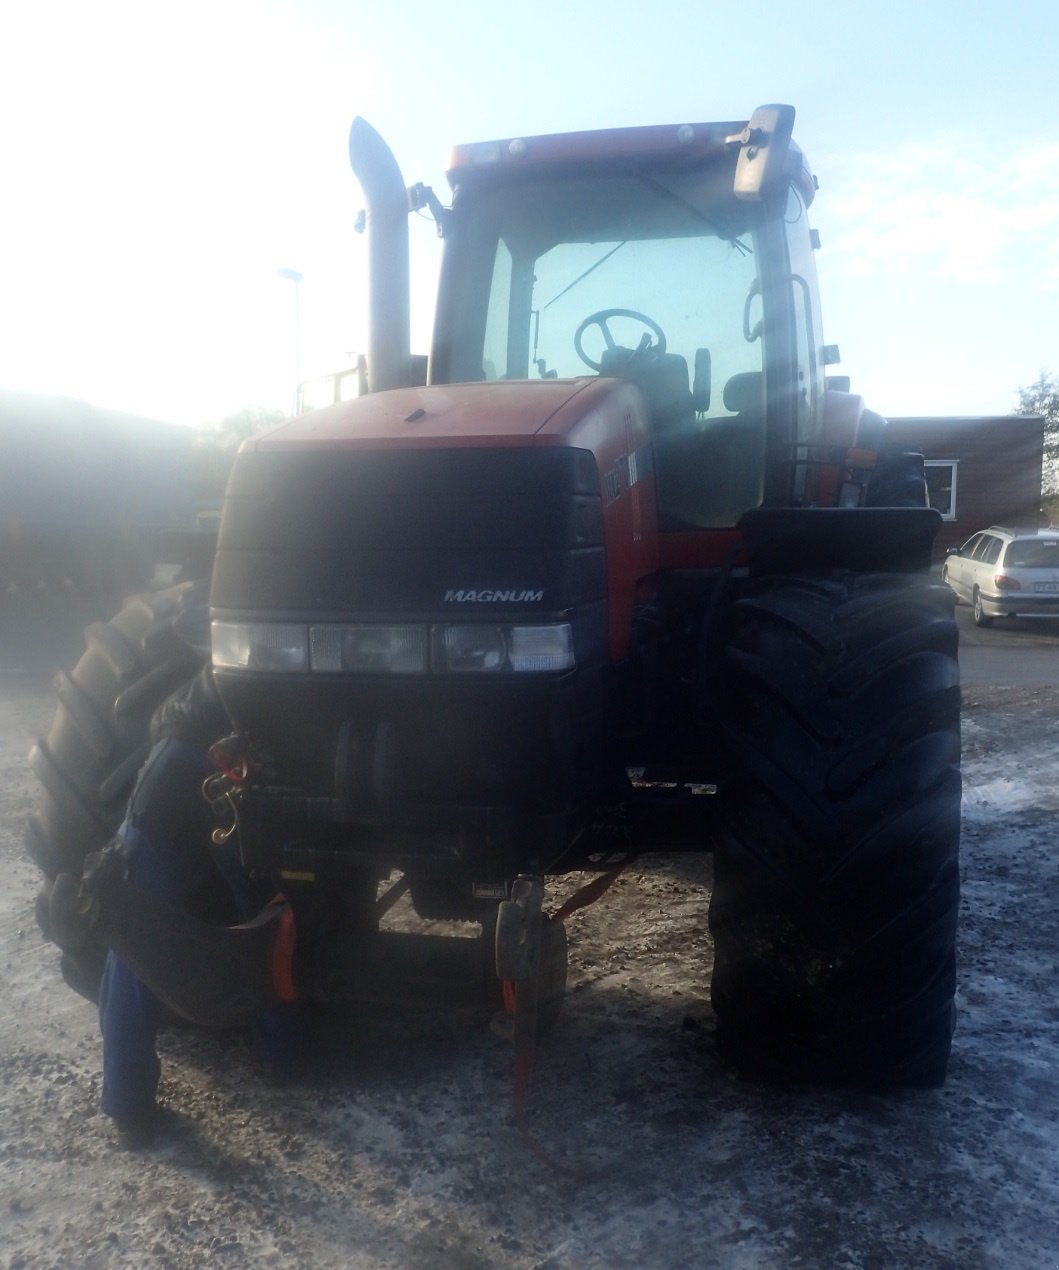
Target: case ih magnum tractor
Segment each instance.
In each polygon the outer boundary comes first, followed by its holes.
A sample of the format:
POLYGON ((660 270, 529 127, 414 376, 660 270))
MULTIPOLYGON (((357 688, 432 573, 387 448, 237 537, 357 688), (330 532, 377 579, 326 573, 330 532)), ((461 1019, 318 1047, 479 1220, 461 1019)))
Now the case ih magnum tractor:
MULTIPOLYGON (((246 927, 217 925, 138 896, 114 868, 95 865, 57 887, 44 922, 71 899, 92 930, 64 959, 68 979, 90 992, 100 948, 115 946, 180 1014, 212 1024, 239 1020, 278 994, 312 999, 505 993, 524 1032, 551 1017, 566 969, 562 920, 547 916, 546 878, 575 869, 605 871, 643 851, 714 851, 712 997, 722 1055, 748 1072, 836 1082, 923 1086, 943 1080, 953 1024, 959 797, 959 688, 951 595, 926 577, 939 516, 926 505, 920 457, 887 452, 885 422, 828 382, 808 211, 816 185, 791 135, 793 109, 769 105, 745 121, 524 138, 455 149, 450 209, 420 185, 407 191, 390 151, 361 119, 352 125, 351 158, 368 203, 372 325, 365 396, 299 417, 243 444, 227 492, 209 597, 214 677, 233 724, 209 791, 249 868, 272 879, 284 898, 246 927), (430 368, 409 354, 407 213, 424 207, 433 210, 446 246, 430 368), (480 923, 480 939, 380 930, 380 914, 404 887, 420 916, 480 923)), ((60 712, 31 758, 46 788, 27 841, 48 877, 75 875, 118 824, 153 706, 198 666, 175 621, 194 595, 183 588, 135 598, 112 623, 91 629, 83 661, 59 682, 60 712)))

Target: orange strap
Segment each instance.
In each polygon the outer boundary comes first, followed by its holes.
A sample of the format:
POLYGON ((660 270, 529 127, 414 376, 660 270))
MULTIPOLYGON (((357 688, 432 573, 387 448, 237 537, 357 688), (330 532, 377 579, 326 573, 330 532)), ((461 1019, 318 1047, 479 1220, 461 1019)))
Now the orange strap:
POLYGON ((553 916, 552 920, 563 920, 571 914, 595 902, 603 896, 620 874, 632 861, 634 857, 629 857, 605 873, 601 874, 569 897, 553 916))
POLYGON ((277 928, 272 957, 272 985, 278 999, 284 1002, 292 1002, 300 999, 294 983, 293 968, 293 960, 296 942, 296 926, 293 908, 281 893, 273 902, 282 904, 282 910, 277 928))

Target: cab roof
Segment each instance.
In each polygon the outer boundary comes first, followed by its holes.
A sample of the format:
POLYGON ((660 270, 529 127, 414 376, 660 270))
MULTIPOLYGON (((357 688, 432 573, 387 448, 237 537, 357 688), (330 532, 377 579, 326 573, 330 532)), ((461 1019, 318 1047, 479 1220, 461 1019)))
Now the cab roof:
MULTIPOLYGON (((452 149, 447 176, 453 191, 468 182, 504 180, 535 171, 563 171, 588 165, 618 169, 634 164, 673 164, 687 168, 731 158, 733 165, 747 120, 645 126, 520 137, 458 145, 452 149)), ((790 177, 799 185, 808 203, 816 187, 802 150, 792 140, 787 148, 790 177)))

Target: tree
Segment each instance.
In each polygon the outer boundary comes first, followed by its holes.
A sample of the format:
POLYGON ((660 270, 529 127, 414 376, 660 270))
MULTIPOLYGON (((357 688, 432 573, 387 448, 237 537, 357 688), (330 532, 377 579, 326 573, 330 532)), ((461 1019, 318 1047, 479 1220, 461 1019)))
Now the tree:
POLYGON ((287 417, 282 410, 264 407, 245 407, 238 412, 216 423, 201 426, 193 446, 193 486, 196 498, 203 502, 216 502, 222 498, 235 454, 243 440, 282 421, 287 417))
POLYGON ((1018 413, 1041 416, 1045 419, 1044 436, 1044 454, 1042 492, 1047 497, 1059 497, 1059 378, 1042 371, 1034 382, 1017 390, 1018 402, 1018 413))

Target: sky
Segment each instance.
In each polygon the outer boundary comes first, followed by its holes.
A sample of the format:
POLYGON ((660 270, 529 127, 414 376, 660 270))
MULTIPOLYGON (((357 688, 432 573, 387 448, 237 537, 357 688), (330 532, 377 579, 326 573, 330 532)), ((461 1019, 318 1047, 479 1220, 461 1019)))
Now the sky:
MULTIPOLYGON (((424 180, 445 197, 445 163, 455 143, 581 129, 745 118, 762 102, 789 101, 798 111, 795 134, 821 184, 811 215, 824 243, 818 257, 826 339, 841 346, 843 372, 873 408, 889 415, 1008 413, 1021 386, 1045 370, 1059 373, 1059 6, 1052 0, 897 0, 868 6, 855 0, 757 0, 744 6, 685 0, 650 6, 639 0, 545 0, 517 6, 502 0, 391 0, 385 4, 340 0, 22 1, 0 15, 0 386, 76 396, 102 406, 189 424, 210 423, 248 406, 290 407, 299 363, 303 378, 339 368, 366 344, 365 243, 352 229, 363 198, 349 168, 347 138, 353 116, 363 115, 389 141, 408 183, 424 180), (280 269, 301 273, 295 323, 295 286, 280 269)), ((431 223, 412 218, 413 348, 427 352, 439 248, 431 223)))

